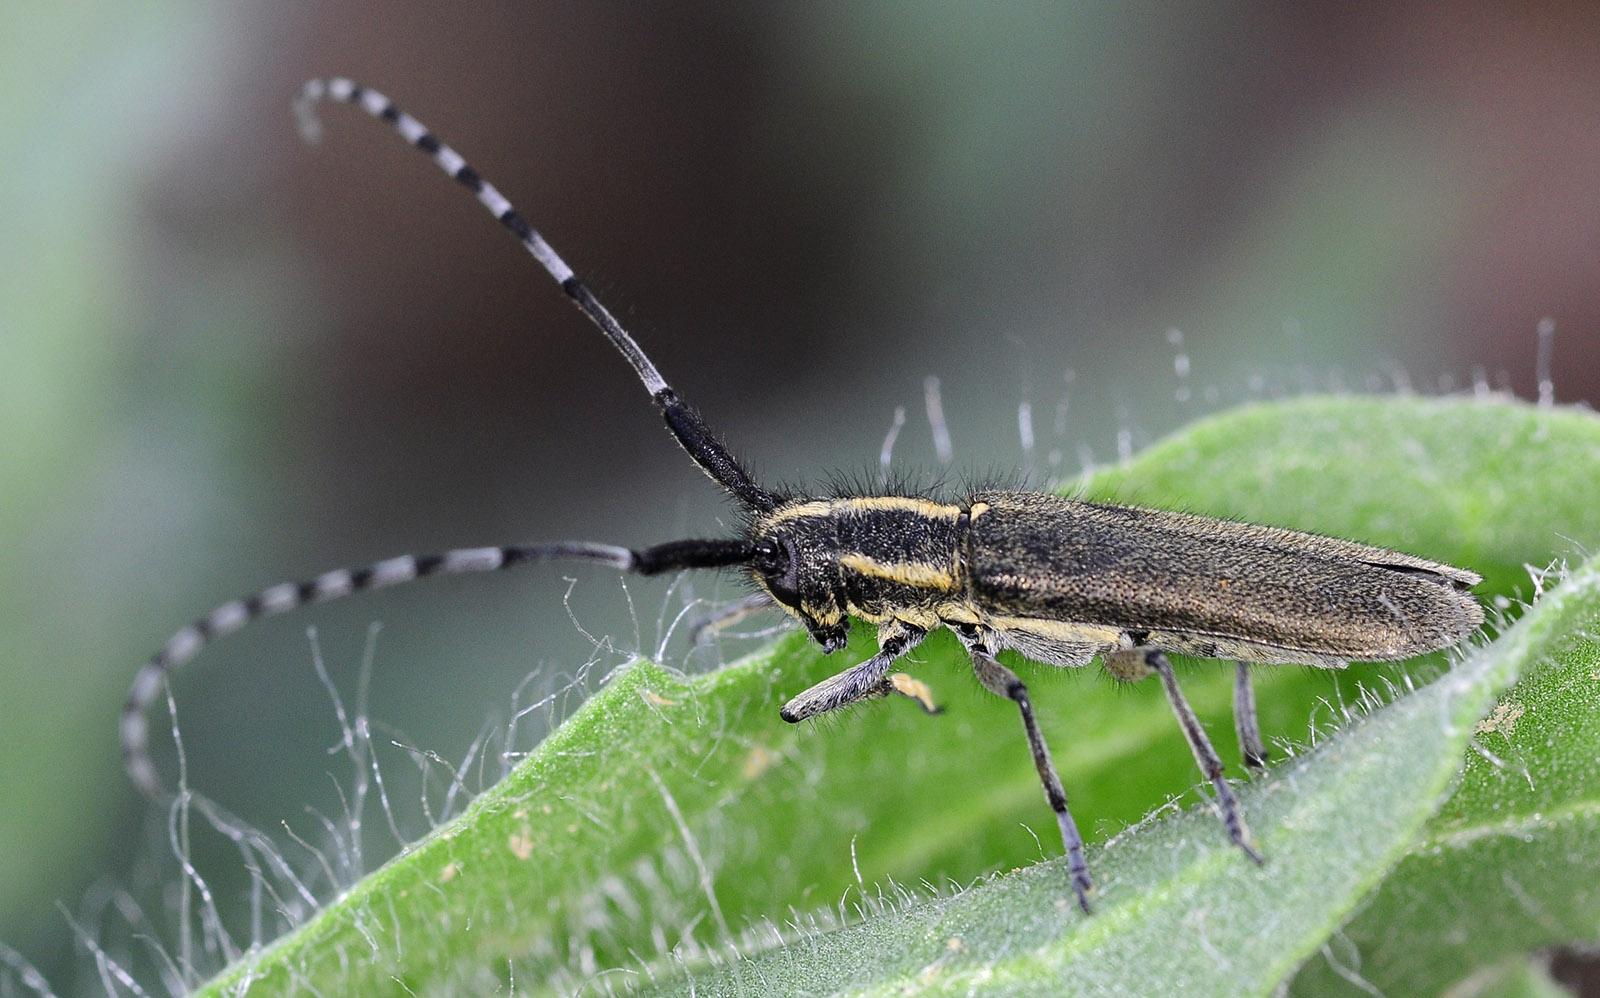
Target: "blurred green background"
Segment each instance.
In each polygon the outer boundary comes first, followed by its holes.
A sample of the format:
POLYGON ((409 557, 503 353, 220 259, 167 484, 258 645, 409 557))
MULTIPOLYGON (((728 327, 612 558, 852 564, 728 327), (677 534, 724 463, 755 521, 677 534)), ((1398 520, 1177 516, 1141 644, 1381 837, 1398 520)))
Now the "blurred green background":
MULTIPOLYGON (((898 405, 912 413, 896 450, 902 464, 936 473, 922 380, 940 376, 958 469, 1051 481, 1238 401, 1316 390, 1469 391, 1475 382, 1534 396, 1535 323, 1554 317, 1556 398, 1593 399, 1600 369, 1600 15, 1588 4, 1417 4, 1358 12, 1341 5, 732 5, 717 3, 272 4, 259 2, 13 3, 0 7, 0 719, 6 765, 0 800, 0 936, 69 994, 99 986, 59 904, 94 935, 131 893, 160 926, 166 818, 138 800, 120 773, 115 718, 134 670, 171 630, 223 599, 278 581, 412 550, 575 536, 633 545, 725 529, 728 510, 667 437, 631 374, 513 242, 422 158, 353 110, 326 107, 327 141, 309 149, 294 134, 288 104, 303 78, 338 72, 379 87, 435 128, 509 195, 634 331, 675 385, 771 479, 869 473, 898 405), (1017 424, 1030 408, 1036 442, 1025 452, 1017 424)), ((369 624, 382 621, 369 711, 398 740, 456 759, 529 673, 546 689, 592 654, 562 602, 573 574, 572 612, 586 631, 650 651, 685 590, 559 569, 430 585, 265 623, 208 651, 175 685, 193 785, 258 827, 316 833, 305 809, 338 810, 327 749, 339 736, 304 633, 316 625, 333 680, 352 692, 369 624)), ((236 860, 208 873, 231 911, 246 882, 236 860)), ((426 828, 415 804, 402 838, 426 828)))

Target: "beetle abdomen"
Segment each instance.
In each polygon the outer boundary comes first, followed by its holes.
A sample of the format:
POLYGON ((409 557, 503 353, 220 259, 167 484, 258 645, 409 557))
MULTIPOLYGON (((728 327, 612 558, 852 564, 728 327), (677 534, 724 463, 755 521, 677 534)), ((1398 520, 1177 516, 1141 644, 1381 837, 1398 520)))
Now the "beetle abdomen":
POLYGON ((1094 504, 1041 493, 987 492, 974 496, 966 554, 973 601, 1006 615, 1109 624, 1129 632, 1171 636, 1174 650, 1204 649, 1209 638, 1221 657, 1244 657, 1254 661, 1294 661, 1296 651, 1318 659, 1397 660, 1455 644, 1483 622, 1482 609, 1467 589, 1480 578, 1471 572, 1366 545, 1293 531, 1142 508, 1094 504))

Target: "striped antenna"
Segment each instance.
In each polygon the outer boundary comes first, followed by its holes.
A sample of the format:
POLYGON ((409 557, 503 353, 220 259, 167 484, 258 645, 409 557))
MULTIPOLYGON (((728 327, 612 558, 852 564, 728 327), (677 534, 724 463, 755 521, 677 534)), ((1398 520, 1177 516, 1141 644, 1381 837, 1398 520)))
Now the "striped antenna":
POLYGON ((160 797, 162 784, 149 755, 148 711, 160 695, 170 675, 215 639, 237 632, 253 621, 365 591, 386 588, 430 576, 492 572, 535 561, 560 560, 592 561, 626 571, 636 568, 637 555, 624 547, 579 543, 458 549, 431 556, 402 555, 359 568, 330 571, 302 583, 283 583, 223 604, 171 635, 135 676, 120 722, 120 743, 126 771, 133 782, 148 796, 160 797))
MULTIPOLYGON (((553 560, 590 562, 641 575, 677 570, 749 565, 757 546, 743 539, 673 541, 638 551, 612 545, 576 542, 457 549, 429 556, 403 555, 359 568, 330 571, 306 582, 280 584, 223 604, 171 636, 137 673, 120 721, 120 740, 126 770, 134 783, 150 797, 162 796, 162 783, 149 755, 149 711, 175 670, 216 639, 239 630, 255 620, 366 591, 390 587, 430 576, 493 572, 519 565, 553 560)), ((698 413, 678 398, 640 347, 547 242, 517 212, 507 199, 451 148, 437 139, 424 125, 380 93, 343 78, 308 81, 294 105, 303 137, 316 142, 322 131, 314 106, 324 99, 350 104, 391 125, 404 140, 428 154, 444 172, 470 190, 500 223, 511 232, 630 364, 658 407, 669 429, 698 465, 731 496, 753 512, 771 512, 782 500, 759 486, 713 435, 698 413)))
POLYGON ((779 503, 779 498, 759 486, 710 431, 698 413, 677 397, 641 348, 540 234, 517 212, 508 200, 449 146, 439 140, 423 124, 379 92, 343 78, 308 80, 294 106, 302 135, 312 143, 321 136, 321 124, 315 114, 315 104, 324 99, 359 106, 375 118, 390 124, 403 139, 429 155, 445 173, 470 190, 497 220, 513 234, 632 366, 680 443, 699 466, 734 498, 755 512, 771 512, 779 503))
POLYGON ((554 561, 587 562, 646 576, 668 571, 747 564, 754 546, 745 540, 685 540, 663 543, 638 552, 618 546, 581 541, 455 549, 433 555, 402 555, 359 568, 333 570, 306 582, 280 584, 223 604, 173 634, 137 673, 121 717, 120 743, 126 771, 133 783, 152 799, 162 796, 162 784, 149 755, 149 712, 173 672, 214 640, 239 631, 253 621, 370 590, 383 589, 429 577, 494 572, 526 564, 554 561))

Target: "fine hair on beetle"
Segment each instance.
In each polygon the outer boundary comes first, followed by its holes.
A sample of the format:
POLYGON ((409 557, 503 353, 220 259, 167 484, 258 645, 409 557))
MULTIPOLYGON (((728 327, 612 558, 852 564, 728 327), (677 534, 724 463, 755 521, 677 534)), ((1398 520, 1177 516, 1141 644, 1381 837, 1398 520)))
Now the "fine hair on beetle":
POLYGON ((1262 862, 1216 750, 1179 687, 1167 653, 1234 661, 1234 724, 1243 760, 1253 770, 1266 764, 1249 670, 1253 665, 1292 664, 1338 669, 1351 661, 1396 661, 1456 645, 1480 625, 1485 615, 1470 590, 1481 578, 1470 571, 1361 543, 1192 514, 1084 501, 1017 488, 977 487, 948 502, 906 488, 848 488, 815 494, 758 483, 659 373, 652 361, 544 239, 461 156, 378 92, 342 78, 308 81, 295 105, 302 131, 311 142, 320 134, 314 106, 323 99, 355 105, 388 125, 472 193, 520 242, 632 367, 680 446, 740 510, 743 525, 735 537, 673 540, 637 550, 586 540, 460 549, 427 556, 405 555, 266 589, 223 604, 174 634, 136 675, 121 721, 122 752, 130 779, 151 797, 164 792, 149 755, 147 714, 174 670, 212 641, 262 617, 430 576, 485 572, 547 561, 589 562, 640 575, 727 568, 742 573, 755 590, 708 622, 711 627, 761 607, 776 607, 799 621, 826 654, 844 649, 852 618, 877 626, 878 652, 792 697, 778 712, 794 723, 879 697, 903 696, 937 711, 927 686, 894 668, 932 630, 949 628, 966 650, 981 686, 1015 705, 1045 797, 1058 822, 1072 894, 1086 913, 1092 886, 1083 844, 1023 680, 996 656, 1007 648, 1042 666, 1079 667, 1099 658, 1108 674, 1122 682, 1157 676, 1232 841, 1250 861, 1262 862))

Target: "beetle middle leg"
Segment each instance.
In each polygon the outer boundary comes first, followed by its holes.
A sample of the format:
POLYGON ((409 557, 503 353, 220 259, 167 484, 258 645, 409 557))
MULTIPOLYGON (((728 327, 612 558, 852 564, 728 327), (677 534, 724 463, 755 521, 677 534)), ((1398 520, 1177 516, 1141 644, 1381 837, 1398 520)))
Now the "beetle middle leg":
POLYGON ((1170 661, 1162 651, 1144 645, 1106 652, 1103 658, 1105 670, 1115 678, 1124 681, 1135 681, 1152 673, 1159 675, 1169 701, 1201 772, 1213 785, 1222 819, 1231 841, 1259 866, 1264 861, 1253 846, 1238 800, 1223 774, 1223 764, 1197 717, 1178 686, 1170 661))
POLYGON ((992 639, 981 629, 971 625, 953 627, 972 659, 977 677, 988 691, 1016 702, 1020 712, 1034 762, 1049 804, 1056 816, 1066 852, 1073 891, 1080 907, 1087 915, 1090 911, 1087 893, 1093 888, 1084 853, 1084 842, 1067 805, 1066 795, 1037 722, 1026 686, 1015 673, 996 659, 992 639))

